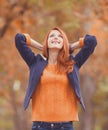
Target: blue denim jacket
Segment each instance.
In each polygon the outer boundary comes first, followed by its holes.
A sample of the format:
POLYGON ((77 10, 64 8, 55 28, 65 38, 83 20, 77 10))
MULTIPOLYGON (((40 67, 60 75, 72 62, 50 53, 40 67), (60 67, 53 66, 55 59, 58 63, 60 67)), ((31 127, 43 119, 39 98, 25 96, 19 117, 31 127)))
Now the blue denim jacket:
MULTIPOLYGON (((24 104, 24 108, 25 110, 28 106, 33 93, 35 89, 36 88, 42 73, 48 63, 48 60, 44 57, 39 54, 35 55, 32 51, 28 46, 26 43, 26 37, 22 34, 17 33, 15 37, 15 43, 16 47, 21 55, 23 59, 24 59, 28 66, 30 71, 28 86, 25 97, 24 104)), ((75 63, 73 71, 68 74, 67 73, 70 82, 75 91, 76 94, 84 110, 85 110, 85 107, 81 93, 80 87, 79 74, 79 70, 80 68, 83 64, 93 52, 95 47, 97 44, 97 42, 95 36, 92 36, 87 34, 84 39, 84 46, 82 48, 74 58, 71 54, 70 57, 70 59, 74 59, 76 63, 75 63)))

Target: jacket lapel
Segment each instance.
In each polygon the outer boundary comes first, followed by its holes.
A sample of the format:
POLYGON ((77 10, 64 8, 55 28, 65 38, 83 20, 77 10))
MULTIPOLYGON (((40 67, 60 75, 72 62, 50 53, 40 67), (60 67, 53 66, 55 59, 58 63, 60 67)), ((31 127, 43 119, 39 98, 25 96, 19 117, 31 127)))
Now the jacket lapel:
POLYGON ((30 91, 30 97, 32 95, 38 83, 42 73, 48 62, 47 60, 43 60, 39 61, 38 63, 36 63, 36 67, 34 67, 35 65, 33 67, 33 69, 31 69, 31 74, 29 84, 28 86, 29 88, 28 94, 30 91))
POLYGON ((79 73, 75 71, 78 71, 75 69, 77 69, 74 65, 74 68, 72 72, 68 74, 68 77, 71 84, 73 88, 74 89, 77 96, 79 99, 81 96, 79 84, 79 78, 77 73, 79 73))

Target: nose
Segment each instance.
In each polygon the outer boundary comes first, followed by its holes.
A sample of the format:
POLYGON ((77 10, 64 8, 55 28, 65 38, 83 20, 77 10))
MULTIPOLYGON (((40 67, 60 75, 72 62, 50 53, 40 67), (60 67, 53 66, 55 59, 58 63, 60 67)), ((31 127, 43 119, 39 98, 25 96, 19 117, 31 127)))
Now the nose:
POLYGON ((57 40, 58 38, 59 37, 55 36, 54 39, 57 40))

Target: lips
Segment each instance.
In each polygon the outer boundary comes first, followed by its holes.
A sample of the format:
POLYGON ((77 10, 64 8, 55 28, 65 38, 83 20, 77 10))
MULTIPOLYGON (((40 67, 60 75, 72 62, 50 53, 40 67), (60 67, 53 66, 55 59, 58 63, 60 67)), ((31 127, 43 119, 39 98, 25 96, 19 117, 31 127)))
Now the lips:
POLYGON ((56 40, 50 42, 52 43, 56 43, 60 44, 60 41, 56 41, 58 40, 54 41, 56 40))

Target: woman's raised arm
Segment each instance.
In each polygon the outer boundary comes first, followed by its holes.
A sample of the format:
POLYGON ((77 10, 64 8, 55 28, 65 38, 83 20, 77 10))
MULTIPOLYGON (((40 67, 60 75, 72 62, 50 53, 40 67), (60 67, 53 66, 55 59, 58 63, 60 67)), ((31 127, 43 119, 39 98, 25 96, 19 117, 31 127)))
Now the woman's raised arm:
MULTIPOLYGON (((42 51, 43 49, 43 45, 38 42, 35 40, 31 38, 29 34, 23 34, 26 36, 27 42, 28 45, 42 51)), ((69 44, 69 50, 71 54, 75 49, 77 49, 83 47, 83 39, 85 38, 80 38, 80 40, 73 43, 69 44)))
POLYGON ((26 34, 24 33, 25 36, 27 41, 27 44, 32 47, 42 51, 43 47, 44 46, 35 40, 31 38, 29 34, 26 34))
POLYGON ((83 45, 81 50, 76 54, 75 59, 77 66, 80 68, 89 57, 94 51, 95 48, 97 44, 97 40, 95 36, 86 34, 86 35, 83 40, 82 42, 82 46, 83 45))
POLYGON ((82 48, 84 45, 84 38, 80 38, 79 41, 73 42, 75 43, 70 43, 69 46, 69 50, 70 54, 76 49, 82 48))

